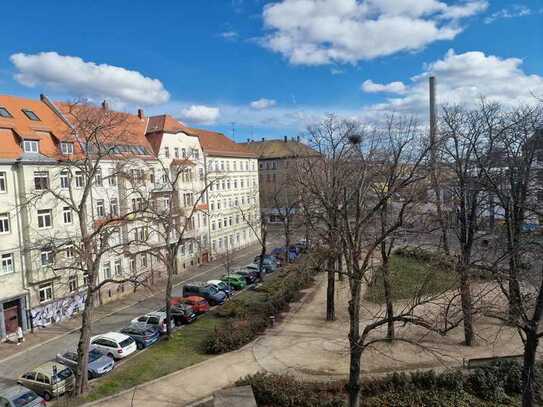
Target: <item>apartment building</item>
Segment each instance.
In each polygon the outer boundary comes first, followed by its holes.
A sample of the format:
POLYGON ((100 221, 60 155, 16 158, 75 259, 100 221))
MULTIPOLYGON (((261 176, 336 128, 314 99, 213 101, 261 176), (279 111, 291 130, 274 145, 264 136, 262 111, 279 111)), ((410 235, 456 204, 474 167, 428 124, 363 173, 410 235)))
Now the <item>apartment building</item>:
POLYGON ((290 140, 286 136, 282 139, 263 139, 259 141, 250 140, 241 144, 258 158, 259 190, 263 216, 267 216, 267 221, 271 223, 278 223, 287 214, 295 214, 299 197, 298 189, 296 185, 296 174, 299 169, 298 160, 306 159, 318 156, 318 152, 305 144, 301 143, 299 138, 290 140))
POLYGON ((209 218, 210 253, 212 257, 223 255, 258 242, 260 235, 260 212, 258 172, 258 165, 256 156, 241 145, 220 133, 199 129, 185 127, 184 132, 189 135, 198 137, 204 155, 204 161, 207 190, 206 190, 209 218))
POLYGON ((171 220, 177 222, 190 216, 185 237, 187 241, 181 248, 178 258, 179 270, 189 269, 219 253, 255 242, 255 236, 238 215, 241 207, 252 222, 258 221, 258 185, 256 160, 251 154, 223 135, 198 129, 190 129, 169 116, 146 117, 141 110, 135 115, 110 111, 106 105, 99 107, 53 103, 45 97, 36 100, 0 95, 0 340, 14 333, 19 325, 25 330, 51 324, 73 316, 84 306, 87 278, 79 267, 68 267, 78 262, 77 250, 80 239, 80 227, 78 217, 68 203, 70 197, 78 201, 86 183, 92 183, 86 209, 86 225, 90 228, 128 213, 132 214, 116 226, 104 245, 120 249, 107 251, 100 260, 98 281, 104 283, 96 298, 104 302, 130 291, 127 286, 109 280, 122 279, 134 274, 160 273, 163 267, 150 252, 167 244, 151 231, 157 226, 135 216, 145 205, 164 205, 172 199, 180 210, 171 220), (108 128, 107 139, 85 147, 92 154, 107 150, 91 180, 72 164, 83 149, 76 122, 81 119, 90 123, 104 115, 104 110, 119 123, 108 128), (178 173, 175 197, 165 181, 178 173), (212 210, 208 204, 210 195, 214 197, 212 210), (211 174, 207 168, 217 168, 217 174, 211 174), (211 230, 212 218, 216 229, 211 230))

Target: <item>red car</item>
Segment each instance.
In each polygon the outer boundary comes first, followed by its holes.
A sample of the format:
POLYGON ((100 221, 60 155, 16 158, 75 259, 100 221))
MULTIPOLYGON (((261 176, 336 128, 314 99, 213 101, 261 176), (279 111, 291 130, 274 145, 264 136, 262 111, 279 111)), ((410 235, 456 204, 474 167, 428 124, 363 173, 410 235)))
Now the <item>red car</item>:
MULTIPOLYGON (((210 306, 206 299, 202 297, 196 296, 190 296, 186 297, 179 297, 175 299, 182 303, 187 304, 192 306, 194 313, 201 314, 209 311, 210 306)), ((173 298, 172 301, 173 304, 173 298)))

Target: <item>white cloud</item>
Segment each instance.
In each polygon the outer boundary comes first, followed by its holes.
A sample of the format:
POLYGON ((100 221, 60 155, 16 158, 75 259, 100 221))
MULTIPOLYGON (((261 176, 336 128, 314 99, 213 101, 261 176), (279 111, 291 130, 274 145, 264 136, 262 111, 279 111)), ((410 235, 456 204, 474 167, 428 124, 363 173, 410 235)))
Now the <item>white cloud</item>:
POLYGON ((472 107, 479 102, 480 98, 484 97, 491 102, 498 102, 506 106, 512 106, 524 104, 532 104, 536 102, 534 95, 543 96, 543 77, 535 74, 527 74, 521 68, 522 60, 517 58, 502 58, 477 51, 456 54, 453 50, 449 50, 443 58, 428 65, 422 73, 411 78, 411 84, 407 85, 402 96, 389 98, 384 102, 363 108, 364 115, 373 115, 388 112, 397 112, 403 114, 421 114, 425 115, 428 108, 428 77, 434 75, 437 80, 437 99, 439 104, 451 104, 460 103, 472 107))
POLYGON ((484 19, 484 24, 488 24, 498 19, 511 18, 519 17, 531 15, 533 13, 531 9, 523 5, 516 4, 509 8, 504 8, 500 10, 493 13, 489 16, 484 19))
POLYGON ((376 83, 371 80, 367 80, 362 83, 361 89, 365 92, 370 93, 375 93, 384 92, 401 94, 405 92, 406 88, 402 81, 396 81, 386 84, 382 84, 376 83))
POLYGON ((190 122, 198 124, 212 124, 216 122, 220 115, 220 109, 216 107, 211 107, 203 105, 192 105, 188 107, 181 110, 181 114, 182 118, 190 122))
POLYGON ((36 54, 29 54, 19 53, 11 55, 10 59, 18 71, 15 76, 16 80, 23 85, 31 87, 40 86, 45 86, 67 92, 74 96, 92 98, 102 98, 111 99, 115 102, 126 103, 132 103, 142 105, 154 105, 167 102, 170 96, 163 86, 160 80, 143 76, 140 72, 125 69, 121 67, 84 61, 78 57, 60 55, 55 52, 44 52, 36 54))
POLYGON ((292 64, 319 65, 333 63, 355 63, 360 60, 367 60, 400 52, 418 50, 435 41, 452 39, 461 32, 460 19, 472 16, 486 9, 488 3, 483 0, 473 0, 459 1, 451 5, 435 0, 283 0, 265 6, 263 13, 264 26, 269 31, 261 41, 266 48, 285 56, 292 64))
POLYGON ((272 99, 261 98, 250 103, 250 107, 254 109, 259 110, 267 109, 276 105, 276 101, 272 99))
POLYGON ((225 31, 220 34, 221 37, 228 40, 236 40, 239 36, 239 34, 237 32, 233 31, 225 31))

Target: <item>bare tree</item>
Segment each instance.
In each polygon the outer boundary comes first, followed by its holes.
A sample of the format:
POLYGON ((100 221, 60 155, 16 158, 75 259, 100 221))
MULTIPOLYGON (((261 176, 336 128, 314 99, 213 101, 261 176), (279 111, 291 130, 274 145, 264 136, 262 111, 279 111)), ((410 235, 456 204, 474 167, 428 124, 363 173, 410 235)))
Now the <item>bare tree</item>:
MULTIPOLYGON (((121 150, 119 145, 133 140, 134 124, 128 115, 80 103, 63 105, 66 120, 71 132, 65 135, 62 142, 69 146, 54 167, 58 171, 52 183, 46 176, 35 180, 35 188, 24 203, 25 208, 38 207, 44 203, 62 205, 65 219, 73 220, 75 226, 74 233, 70 236, 63 232, 40 237, 45 241, 56 261, 51 260, 50 269, 58 275, 65 274, 76 276, 83 274, 86 287, 84 291, 85 301, 81 316, 80 336, 77 347, 78 361, 75 388, 76 395, 84 393, 88 386, 88 356, 96 298, 103 286, 122 283, 143 284, 145 273, 132 270, 128 273, 100 276, 100 264, 110 256, 123 254, 139 245, 138 239, 131 239, 128 230, 135 227, 141 227, 140 216, 147 193, 139 181, 146 163, 137 156, 147 156, 151 153, 140 146, 121 150), (106 215, 105 198, 116 203, 106 215), (131 208, 125 204, 131 200, 140 203, 131 208), (108 183, 108 187, 102 188, 104 183, 108 183)), ((31 245, 30 250, 37 249, 31 245)))
POLYGON ((318 156, 302 157, 297 160, 297 180, 296 184, 300 190, 300 204, 305 215, 305 222, 325 244, 327 253, 326 269, 327 277, 326 320, 331 321, 335 319, 335 283, 338 261, 341 257, 339 233, 339 215, 338 211, 341 204, 341 194, 348 179, 347 173, 350 169, 345 164, 351 157, 351 148, 348 141, 359 129, 358 124, 354 122, 341 120, 331 115, 319 125, 308 127, 307 138, 310 146, 318 152, 318 156))
POLYGON ((165 267, 166 273, 165 301, 167 334, 167 338, 171 339, 172 329, 171 303, 174 278, 178 273, 178 261, 179 255, 189 248, 189 252, 198 252, 207 246, 207 242, 203 242, 196 233, 197 225, 196 218, 206 226, 208 213, 205 201, 206 192, 213 181, 207 182, 201 171, 199 176, 198 166, 203 164, 198 161, 199 154, 188 158, 172 160, 160 159, 160 175, 156 182, 157 186, 152 192, 151 204, 146 208, 145 217, 151 231, 149 242, 150 253, 165 267))
POLYGON ((238 201, 237 209, 241 217, 241 221, 245 223, 249 228, 251 232, 255 237, 258 242, 261 249, 258 262, 259 272, 258 272, 260 281, 263 281, 263 264, 267 249, 268 227, 266 217, 265 215, 259 212, 258 195, 254 190, 251 197, 252 203, 247 202, 247 206, 243 206, 243 204, 238 201))

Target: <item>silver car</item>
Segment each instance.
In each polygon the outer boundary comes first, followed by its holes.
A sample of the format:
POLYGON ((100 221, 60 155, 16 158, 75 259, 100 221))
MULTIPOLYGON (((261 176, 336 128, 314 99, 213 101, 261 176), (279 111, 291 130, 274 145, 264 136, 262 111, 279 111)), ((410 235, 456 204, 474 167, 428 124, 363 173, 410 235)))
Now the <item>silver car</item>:
MULTIPOLYGON (((101 353, 96 350, 89 350, 88 373, 89 378, 94 378, 99 377, 111 371, 114 366, 114 360, 110 357, 101 353)), ((72 351, 61 354, 57 354, 56 359, 59 362, 73 369, 73 370, 77 369, 78 364, 77 357, 77 353, 72 351)))
POLYGON ((16 384, 9 386, 4 388, 0 390, 0 407, 39 407, 46 406, 45 401, 33 391, 23 386, 16 384))

